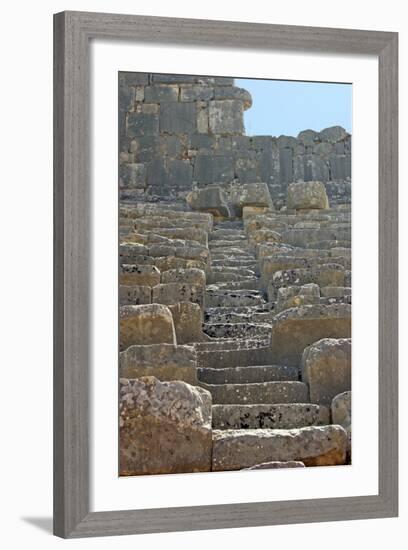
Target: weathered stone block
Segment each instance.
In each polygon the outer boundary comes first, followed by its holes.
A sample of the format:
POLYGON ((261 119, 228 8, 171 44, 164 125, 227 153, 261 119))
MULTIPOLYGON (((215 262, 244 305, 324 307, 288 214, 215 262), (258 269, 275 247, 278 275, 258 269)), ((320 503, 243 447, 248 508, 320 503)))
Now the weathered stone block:
POLYGON ((120 346, 121 352, 132 345, 167 343, 176 345, 176 337, 172 315, 169 309, 164 305, 153 303, 148 305, 142 305, 122 306, 120 309, 120 346))
POLYGON ((177 257, 173 256, 167 257, 161 257, 153 258, 153 262, 158 268, 162 272, 164 272, 172 269, 189 268, 197 268, 206 271, 208 268, 205 262, 200 260, 195 260, 177 257))
POLYGON ((345 338, 337 339, 331 338, 324 338, 312 344, 304 349, 301 360, 302 380, 309 384, 311 402, 330 405, 334 397, 343 392, 351 389, 351 338, 345 338))
POLYGON ((345 296, 351 296, 351 287, 331 287, 327 286, 321 288, 321 295, 322 297, 331 298, 339 298, 345 296))
POLYGON ((143 189, 146 184, 146 166, 142 163, 132 163, 128 164, 120 164, 120 184, 128 188, 138 188, 143 189))
POLYGON ((319 135, 320 140, 324 142, 326 141, 332 143, 338 142, 339 141, 345 139, 348 135, 344 128, 338 126, 334 126, 325 129, 320 132, 319 135))
MULTIPOLYGON (((179 257, 187 259, 192 260, 203 262, 208 266, 210 266, 210 253, 207 247, 201 246, 189 246, 185 246, 177 248, 175 253, 176 257, 179 257)), ((195 265, 191 265, 187 267, 198 267, 195 265)))
POLYGON ((172 313, 176 334, 177 342, 180 344, 184 344, 208 340, 208 337, 202 332, 202 310, 198 304, 190 302, 180 302, 173 305, 169 305, 169 308, 172 313))
POLYGON ((125 243, 127 242, 119 244, 119 250, 120 260, 121 264, 135 264, 137 261, 133 261, 136 257, 146 255, 147 257, 148 252, 148 248, 142 244, 134 243, 125 243))
MULTIPOLYGON (((321 287, 330 286, 345 286, 345 271, 342 265, 336 264, 322 264, 312 266, 308 268, 300 268, 277 271, 273 274, 267 285, 268 300, 272 301, 276 300, 277 293, 280 288, 290 286, 296 286, 310 284, 316 284, 321 287)), ((266 287, 267 279, 261 281, 266 287)), ((305 258, 305 263, 308 261, 305 258)))
POLYGON ((205 286, 206 282, 206 276, 204 271, 200 269, 194 268, 181 268, 177 269, 172 269, 166 271, 161 274, 161 282, 163 284, 176 282, 180 283, 189 283, 197 285, 205 286))
POLYGON ((252 98, 250 93, 245 89, 233 86, 217 86, 214 90, 214 98, 217 100, 233 99, 237 100, 241 100, 243 103, 243 108, 246 110, 252 106, 252 98))
POLYGON ((351 178, 351 155, 331 155, 329 159, 331 175, 331 179, 343 181, 351 178))
POLYGON ((119 290, 119 297, 120 305, 134 305, 151 304, 151 286, 135 285, 134 286, 128 285, 120 285, 119 290))
POLYGON ((211 213, 215 216, 220 217, 229 217, 230 213, 223 190, 218 186, 213 186, 200 189, 196 189, 187 195, 186 201, 192 209, 211 213))
POLYGON ((316 426, 287 430, 274 430, 270 429, 256 430, 213 430, 213 446, 212 467, 213 471, 232 470, 237 470, 250 467, 261 463, 275 461, 290 461, 294 460, 303 462, 307 466, 323 466, 344 464, 346 457, 346 444, 347 436, 345 430, 340 426, 316 426))
POLYGON ((154 286, 160 283, 160 272, 154 265, 150 265, 121 264, 119 280, 121 285, 133 286, 137 285, 154 286))
POLYGON ((244 103, 242 100, 230 99, 224 100, 214 100, 209 102, 209 129, 214 134, 242 134, 244 131, 243 116, 243 109, 244 103))
POLYGON ((321 407, 316 404, 302 403, 283 403, 274 405, 266 404, 262 405, 258 404, 254 404, 234 405, 230 404, 218 405, 213 405, 212 412, 212 423, 214 429, 288 429, 299 428, 307 426, 329 424, 329 419, 330 415, 326 407, 321 407))
POLYGON ((254 247, 258 244, 268 242, 277 243, 281 242, 281 236, 278 232, 268 229, 260 229, 250 233, 249 239, 249 243, 254 247))
POLYGON ((332 423, 341 425, 346 431, 348 436, 348 441, 347 448, 349 455, 351 454, 352 432, 352 411, 351 413, 352 402, 351 391, 346 391, 334 397, 331 405, 332 423))
POLYGON ((214 88, 209 86, 199 85, 184 85, 180 87, 180 100, 189 102, 194 101, 207 101, 214 98, 214 88))
POLYGON ((301 143, 307 146, 311 146, 312 145, 319 139, 319 133, 313 130, 309 129, 307 130, 302 131, 298 134, 297 138, 301 143))
POLYGON ((156 344, 152 345, 139 345, 131 346, 124 351, 120 353, 120 377, 129 379, 140 378, 144 376, 154 376, 162 381, 181 380, 193 385, 197 385, 197 358, 195 349, 191 346, 166 344, 156 344))
POLYGON ((119 107, 120 111, 126 112, 127 111, 133 111, 136 96, 134 87, 129 86, 125 85, 120 86, 119 89, 118 99, 119 107))
POLYGON ((266 183, 258 182, 255 183, 239 184, 232 186, 230 192, 230 200, 234 206, 238 207, 239 212, 242 216, 242 208, 246 206, 261 207, 265 207, 272 210, 273 208, 273 204, 268 187, 266 183))
POLYGON ((185 102, 181 103, 168 103, 161 105, 160 116, 160 132, 163 132, 179 134, 187 134, 194 133, 197 127, 196 120, 196 107, 195 103, 190 103, 185 102))
POLYGON ((202 386, 210 391, 214 404, 242 404, 251 403, 262 404, 303 403, 308 402, 308 389, 306 384, 298 381, 274 381, 270 382, 243 384, 222 384, 216 385, 201 383, 202 386))
POLYGON ((162 85, 146 86, 144 91, 145 95, 144 97, 146 102, 159 103, 171 101, 178 101, 179 89, 178 85, 170 84, 162 85))
POLYGON ((271 338, 272 355, 274 362, 294 366, 299 366, 304 348, 323 338, 351 338, 351 306, 347 304, 334 304, 332 305, 309 305, 291 308, 280 313, 273 319, 271 338))
POLYGON ((159 118, 157 114, 153 113, 150 114, 146 113, 136 112, 132 112, 127 115, 127 134, 129 137, 152 136, 158 135, 159 131, 159 118))
POLYGON ((174 159, 168 161, 168 173, 169 175, 168 182, 172 190, 173 189, 183 189, 190 190, 192 185, 193 168, 189 160, 182 160, 174 159))
POLYGON ((194 180, 201 184, 209 184, 234 181, 234 160, 232 156, 218 155, 198 154, 194 163, 194 180))
MULTIPOLYGON (((314 154, 310 154, 299 157, 303 160, 303 175, 302 179, 306 182, 319 181, 324 182, 328 180, 330 175, 328 162, 323 158, 318 155, 314 154)), ((298 174, 295 179, 300 179, 298 174)))
POLYGON ((190 148, 194 149, 203 150, 207 152, 211 151, 215 146, 216 141, 214 136, 203 134, 193 134, 190 139, 190 148))
POLYGON ((209 129, 208 122, 208 107, 207 103, 203 102, 196 102, 197 106, 197 132, 202 134, 206 134, 207 136, 209 129))
POLYGON ((189 301, 199 305, 200 307, 204 307, 205 290, 203 286, 186 283, 168 283, 166 284, 160 284, 153 287, 152 294, 152 302, 159 304, 175 304, 179 302, 189 301))
POLYGON ((175 135, 168 135, 164 134, 159 136, 158 148, 160 155, 165 155, 173 158, 181 156, 186 150, 185 145, 180 137, 175 135))
POLYGON ((131 72, 119 71, 119 87, 126 86, 140 86, 147 85, 149 81, 149 77, 148 73, 135 72, 131 72))
POLYGON ((294 180, 293 165, 293 150, 289 148, 279 148, 279 179, 280 183, 288 183, 294 180))
POLYGON ((256 182, 260 180, 259 176, 257 172, 258 163, 257 159, 255 155, 251 156, 245 156, 237 158, 235 164, 235 173, 240 183, 244 183, 256 182))
POLYGON ((280 312, 286 309, 306 305, 320 304, 320 290, 318 285, 311 283, 300 286, 292 286, 279 289, 277 295, 276 312, 280 312))
POLYGON ((151 161, 154 156, 158 154, 159 150, 160 141, 159 136, 155 135, 148 135, 144 136, 140 136, 132 138, 130 142, 130 152, 134 154, 135 158, 140 162, 147 162, 151 161))
POLYGON ((120 475, 135 475, 211 471, 212 432, 211 427, 211 397, 206 391, 180 381, 161 382, 152 376, 134 380, 122 379, 120 394, 120 475))
POLYGON ((329 208, 328 198, 326 192, 325 186, 322 182, 314 181, 292 183, 288 186, 287 195, 287 207, 290 209, 300 210, 301 209, 325 209, 329 208))

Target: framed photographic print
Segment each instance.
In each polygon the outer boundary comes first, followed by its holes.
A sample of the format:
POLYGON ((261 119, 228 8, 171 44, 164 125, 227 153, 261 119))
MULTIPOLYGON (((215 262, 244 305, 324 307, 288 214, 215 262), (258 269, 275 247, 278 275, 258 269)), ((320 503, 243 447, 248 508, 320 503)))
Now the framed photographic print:
POLYGON ((393 33, 73 12, 55 14, 55 195, 54 532, 62 538, 251 526, 396 516, 397 506, 397 35, 393 33))

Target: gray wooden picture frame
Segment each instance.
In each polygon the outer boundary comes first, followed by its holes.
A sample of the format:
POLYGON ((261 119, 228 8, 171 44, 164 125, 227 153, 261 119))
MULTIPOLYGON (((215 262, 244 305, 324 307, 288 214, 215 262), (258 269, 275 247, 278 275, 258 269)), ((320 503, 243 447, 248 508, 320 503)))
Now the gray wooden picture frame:
POLYGON ((397 341, 398 335, 397 286, 398 237, 397 233, 398 177, 398 33, 321 28, 79 12, 64 12, 54 15, 54 380, 54 534, 63 537, 82 537, 240 527, 371 518, 394 517, 398 512, 398 426, 397 341), (90 215, 91 202, 89 178, 90 148, 89 82, 90 78, 89 43, 92 38, 141 41, 148 43, 197 45, 251 49, 273 49, 348 54, 370 54, 379 58, 379 250, 379 408, 379 495, 290 501, 245 503, 136 510, 90 512, 89 413, 90 381, 89 377, 90 215))

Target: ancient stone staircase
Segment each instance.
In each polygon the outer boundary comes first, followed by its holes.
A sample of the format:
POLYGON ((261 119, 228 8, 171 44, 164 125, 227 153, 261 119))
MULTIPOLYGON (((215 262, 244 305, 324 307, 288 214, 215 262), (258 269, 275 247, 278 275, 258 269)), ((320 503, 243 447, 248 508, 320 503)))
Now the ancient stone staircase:
MULTIPOLYGON (((331 400, 347 388, 350 359, 342 361, 349 348, 350 320, 350 208, 275 211, 269 208, 250 209, 238 218, 222 220, 175 205, 130 204, 121 208, 121 362, 123 418, 131 418, 135 411, 128 403, 136 402, 144 387, 152 396, 143 415, 147 442, 140 457, 140 410, 133 421, 124 421, 122 472, 126 475, 250 468, 264 462, 282 462, 289 467, 294 459, 308 465, 325 465, 345 463, 346 431, 335 423, 335 414, 330 410, 331 400), (175 429, 170 461, 164 455, 160 464, 150 471, 146 463, 159 452, 161 437, 167 441, 175 429), (162 409, 162 423, 157 433, 157 406, 162 409), (160 441, 157 450, 152 442, 153 432, 160 441), (155 394, 170 396, 162 404, 155 394), (195 418, 196 427, 183 427, 190 423, 189 418, 195 418), (201 401, 202 415, 197 415, 196 408, 201 401), (183 450, 178 459, 176 446, 183 450)), ((344 400, 339 402, 344 417, 344 400)))
POLYGON ((209 343, 199 354, 199 364, 206 364, 198 369, 199 385, 211 392, 213 405, 212 425, 214 429, 236 429, 297 428, 322 423, 319 405, 310 405, 307 385, 299 381, 299 368, 272 364, 270 349, 271 325, 275 305, 266 301, 265 294, 260 288, 260 271, 254 248, 249 242, 242 220, 236 221, 229 220, 218 223, 209 237, 209 248, 211 255, 211 275, 206 291, 206 308, 204 312, 204 332, 213 339, 217 339, 222 346, 222 339, 228 339, 229 354, 226 362, 223 354, 212 351, 209 343), (238 348, 243 344, 246 353, 238 348))

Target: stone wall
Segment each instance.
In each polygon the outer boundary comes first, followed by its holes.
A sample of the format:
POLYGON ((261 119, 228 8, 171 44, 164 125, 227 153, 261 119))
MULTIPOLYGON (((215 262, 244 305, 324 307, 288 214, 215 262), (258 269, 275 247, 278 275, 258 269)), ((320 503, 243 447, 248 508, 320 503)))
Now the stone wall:
POLYGON ((235 86, 232 78, 190 76, 120 72, 119 77, 120 188, 121 200, 140 200, 147 201, 184 199, 189 191, 216 183, 228 188, 237 183, 266 182, 277 209, 285 205, 287 183, 298 181, 321 181, 325 183, 331 205, 349 203, 351 194, 351 135, 338 126, 319 131, 303 130, 297 137, 245 136, 244 111, 252 106, 252 99, 248 91, 235 86))

